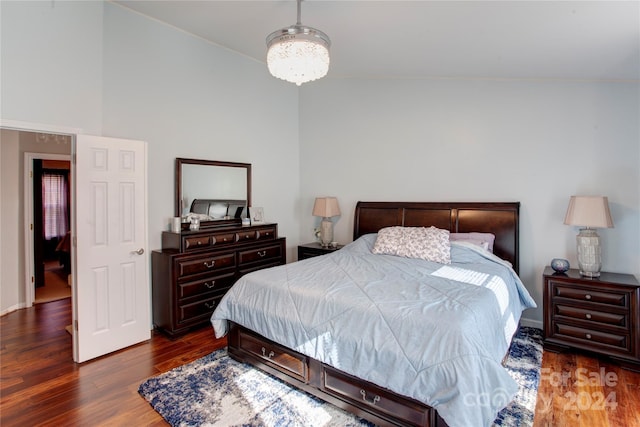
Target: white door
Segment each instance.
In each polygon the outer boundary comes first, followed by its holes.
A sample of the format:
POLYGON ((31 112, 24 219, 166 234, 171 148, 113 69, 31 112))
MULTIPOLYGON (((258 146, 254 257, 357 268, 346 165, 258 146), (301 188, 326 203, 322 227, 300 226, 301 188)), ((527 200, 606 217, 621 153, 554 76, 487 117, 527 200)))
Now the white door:
POLYGON ((75 332, 73 342, 74 361, 82 362, 149 339, 151 326, 150 316, 149 255, 147 248, 147 159, 146 142, 84 135, 77 135, 75 150, 75 214, 73 220, 75 227, 76 258, 74 281, 73 315, 75 332))

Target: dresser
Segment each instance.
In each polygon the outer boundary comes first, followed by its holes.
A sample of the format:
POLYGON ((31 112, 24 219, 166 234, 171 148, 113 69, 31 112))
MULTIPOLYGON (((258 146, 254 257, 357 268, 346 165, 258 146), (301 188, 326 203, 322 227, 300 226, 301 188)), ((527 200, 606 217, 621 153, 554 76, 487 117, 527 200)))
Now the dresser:
POLYGON ((162 250, 152 251, 152 301, 153 323, 155 328, 171 336, 180 335, 192 328, 207 324, 213 311, 228 289, 243 275, 253 271, 284 264, 286 263, 286 239, 278 236, 278 224, 262 224, 253 226, 228 225, 195 231, 184 231, 180 233, 162 232, 162 250))
POLYGON ((565 273, 555 273, 550 267, 546 267, 543 274, 544 288, 544 340, 545 348, 554 351, 559 351, 570 348, 574 348, 597 353, 615 360, 623 366, 636 371, 640 371, 640 284, 633 275, 603 272, 599 278, 590 278, 581 276, 578 270, 572 269, 565 273))

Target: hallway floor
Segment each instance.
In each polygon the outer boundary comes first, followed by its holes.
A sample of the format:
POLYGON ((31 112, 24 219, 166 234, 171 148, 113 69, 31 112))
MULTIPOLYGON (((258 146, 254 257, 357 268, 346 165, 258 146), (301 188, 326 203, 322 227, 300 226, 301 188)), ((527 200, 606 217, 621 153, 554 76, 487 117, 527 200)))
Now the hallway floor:
POLYGON ((64 267, 56 260, 45 262, 44 286, 36 288, 35 293, 35 298, 34 303, 38 304, 41 303, 49 302, 71 297, 71 288, 68 282, 68 276, 64 271, 64 267))

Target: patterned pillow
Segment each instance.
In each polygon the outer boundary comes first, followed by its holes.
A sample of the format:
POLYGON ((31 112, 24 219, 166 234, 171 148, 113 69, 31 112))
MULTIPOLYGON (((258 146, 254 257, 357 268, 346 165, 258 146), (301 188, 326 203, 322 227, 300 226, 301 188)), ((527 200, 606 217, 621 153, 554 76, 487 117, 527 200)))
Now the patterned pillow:
POLYGON ((393 226, 391 227, 387 227, 379 230, 377 236, 372 253, 377 254, 398 255, 401 248, 404 244, 404 233, 403 231, 404 227, 398 226, 393 226))
POLYGON ((372 252, 376 254, 385 254, 413 258, 423 259, 429 261, 447 264, 451 264, 450 252, 449 231, 437 228, 432 226, 427 228, 423 227, 405 227, 395 226, 381 229, 379 232, 372 252))

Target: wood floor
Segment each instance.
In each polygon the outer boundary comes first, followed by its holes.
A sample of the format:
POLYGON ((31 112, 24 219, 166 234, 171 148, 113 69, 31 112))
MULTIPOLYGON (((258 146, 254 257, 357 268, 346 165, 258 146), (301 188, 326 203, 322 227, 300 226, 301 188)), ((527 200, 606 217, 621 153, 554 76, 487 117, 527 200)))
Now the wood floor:
MULTIPOLYGON (((63 329, 71 320, 70 304, 69 299, 38 305, 0 317, 1 346, 0 351, 0 423, 3 427, 47 425, 82 426, 162 426, 167 425, 162 419, 137 392, 138 385, 149 377, 197 359, 225 345, 225 340, 215 340, 211 329, 206 327, 190 333, 179 339, 172 341, 159 334, 154 334, 151 340, 125 350, 79 365, 72 363, 71 336, 63 329)), ((543 360, 543 373, 538 395, 534 426, 574 427, 623 427, 640 426, 640 375, 590 357, 545 352, 543 360), (592 372, 601 377, 587 381, 592 372)))
POLYGON ((35 295, 34 304, 45 303, 71 297, 71 288, 68 281, 68 275, 65 271, 64 267, 60 265, 57 260, 50 261, 45 261, 44 278, 44 286, 35 288, 35 295))

